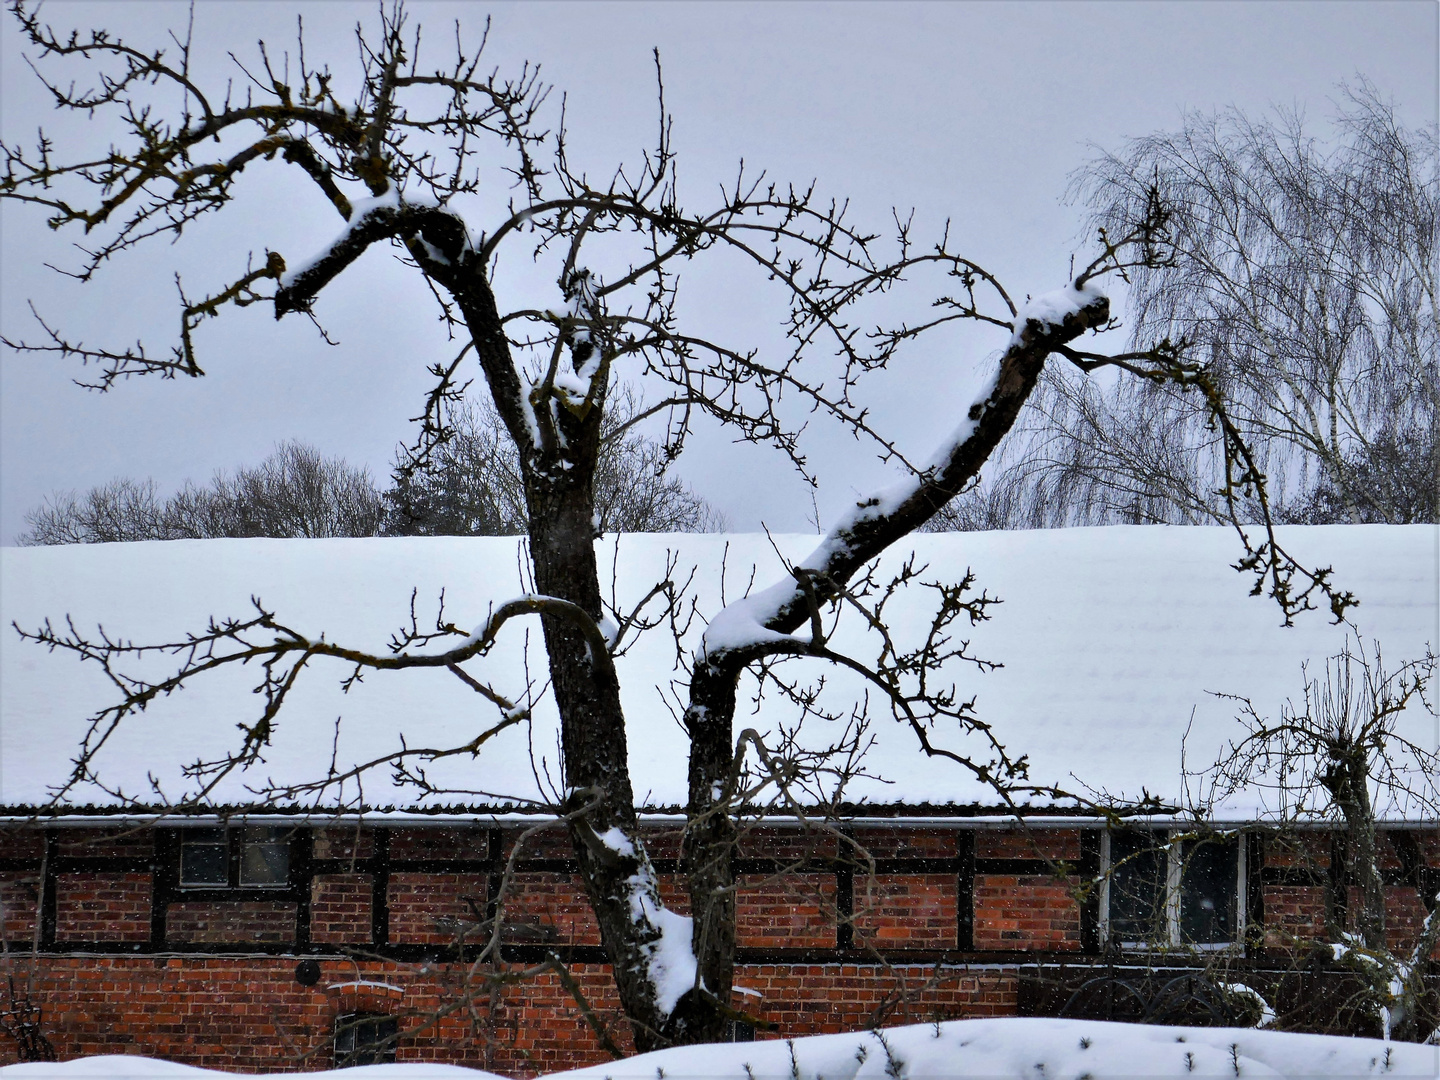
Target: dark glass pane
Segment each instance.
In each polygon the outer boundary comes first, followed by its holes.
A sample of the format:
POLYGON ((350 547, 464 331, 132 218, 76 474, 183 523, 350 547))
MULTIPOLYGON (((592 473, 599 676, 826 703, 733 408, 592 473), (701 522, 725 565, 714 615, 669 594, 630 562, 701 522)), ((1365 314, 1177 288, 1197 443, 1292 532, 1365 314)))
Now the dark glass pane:
POLYGON ((288 881, 289 855, 288 830, 265 828, 246 828, 242 834, 240 868, 240 884, 249 886, 264 885, 285 885, 288 881))
POLYGON ((1223 943, 1236 941, 1236 907, 1238 887, 1238 837, 1224 840, 1187 842, 1184 846, 1180 907, 1181 934, 1184 941, 1190 943, 1223 943))
POLYGON ((223 887, 228 885, 228 853, 224 829, 195 829, 184 831, 181 836, 180 884, 185 885, 203 885, 223 887))
POLYGON ((725 1042, 755 1042, 755 1029, 753 1025, 745 1021, 733 1020, 728 1020, 726 1024, 725 1042))
POLYGON ((394 1062, 396 1057, 395 1037, 398 1031, 398 1021, 392 1017, 368 1014, 347 1014, 336 1019, 335 1046, 336 1065, 341 1068, 394 1062))
POLYGON ((1122 942, 1165 942, 1168 938, 1164 903, 1167 857, 1164 834, 1138 830, 1112 832, 1110 839, 1111 873, 1109 892, 1109 918, 1111 939, 1122 942))

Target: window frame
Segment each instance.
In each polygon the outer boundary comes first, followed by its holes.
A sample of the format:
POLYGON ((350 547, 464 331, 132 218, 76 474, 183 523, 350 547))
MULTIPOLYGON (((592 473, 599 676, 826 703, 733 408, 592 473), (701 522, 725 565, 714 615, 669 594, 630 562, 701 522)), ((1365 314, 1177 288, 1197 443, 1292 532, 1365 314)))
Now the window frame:
POLYGON ((293 891, 295 885, 297 828, 285 826, 258 826, 246 824, 214 825, 175 828, 175 889, 181 893, 241 893, 247 895, 293 891), (223 844, 211 844, 202 846, 224 847, 226 878, 224 882, 187 882, 184 878, 184 859, 187 836, 199 831, 223 832, 223 844), (284 845, 286 870, 283 880, 265 882, 245 881, 244 876, 244 861, 248 830, 269 829, 270 835, 269 846, 284 845))
POLYGON ((1131 826, 1129 831, 1147 831, 1155 834, 1158 848, 1163 837, 1166 854, 1164 893, 1165 938, 1163 942, 1114 940, 1111 929, 1111 895, 1113 876, 1111 849, 1112 828, 1102 830, 1100 845, 1101 880, 1099 902, 1099 937, 1104 946, 1129 951, 1231 952, 1243 950, 1248 922, 1248 853, 1247 834, 1239 828, 1232 831, 1216 830, 1219 835, 1233 838, 1236 845, 1236 871, 1234 887, 1235 917, 1234 939, 1229 941, 1188 942, 1183 939, 1181 903, 1183 895, 1184 847, 1186 840, 1194 839, 1194 828, 1131 826))

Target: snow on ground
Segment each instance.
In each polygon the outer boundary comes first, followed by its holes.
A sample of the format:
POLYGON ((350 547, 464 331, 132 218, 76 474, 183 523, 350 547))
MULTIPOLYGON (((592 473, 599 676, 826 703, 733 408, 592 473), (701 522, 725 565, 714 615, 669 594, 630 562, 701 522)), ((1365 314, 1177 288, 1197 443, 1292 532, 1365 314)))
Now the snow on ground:
MULTIPOLYGON (((8 1077, 58 1077, 88 1080, 166 1080, 177 1078, 227 1077, 237 1075, 134 1055, 105 1055, 77 1059, 62 1063, 31 1063, 0 1067, 0 1075, 8 1077)), ((456 1066, 423 1063, 364 1066, 299 1074, 293 1072, 261 1075, 245 1074, 248 1080, 264 1080, 268 1077, 284 1077, 291 1080, 298 1075, 313 1077, 338 1077, 342 1080, 425 1080, 445 1078, 452 1080, 507 1080, 495 1074, 456 1066)))
MULTIPOLYGON (((1103 528, 914 536, 885 558, 891 571, 912 551, 931 576, 954 581, 973 568, 977 586, 1004 600, 982 626, 957 628, 977 655, 1005 665, 993 672, 957 667, 958 689, 1014 754, 1029 754, 1032 781, 1183 799, 1182 741, 1191 770, 1205 766, 1238 730, 1235 705, 1208 692, 1248 695, 1266 716, 1302 690, 1300 663, 1320 664, 1345 643, 1347 631, 1316 611, 1285 630, 1274 602, 1249 595, 1249 579, 1229 568, 1241 551, 1228 529, 1119 525, 1103 528)), ((314 635, 383 652, 389 635, 409 621, 412 588, 421 629, 433 624, 435 599, 445 589, 445 617, 465 627, 480 624, 494 605, 523 593, 516 538, 438 538, 184 541, 0 550, 0 807, 44 802, 47 787, 66 775, 87 715, 115 698, 99 669, 18 640, 8 623, 33 628, 47 618, 140 641, 173 640, 216 616, 246 616, 256 594, 283 622, 314 635)), ((264 763, 215 792, 214 801, 248 801, 244 783, 309 779, 335 754, 340 766, 408 745, 439 747, 462 744, 497 721, 499 713, 457 680, 437 671, 371 672, 346 695, 339 690, 347 665, 315 661, 283 711, 264 763)), ((1334 568, 1336 583, 1361 597, 1353 617, 1362 635, 1379 639, 1392 666, 1438 643, 1436 531, 1433 526, 1328 526, 1280 530, 1296 557, 1334 568)), ((816 536, 628 535, 598 541, 601 580, 626 612, 648 591, 674 551, 681 581, 693 565, 698 612, 686 651, 721 609, 721 571, 727 600, 791 579, 780 557, 798 563, 815 547, 816 536)), ((143 798, 153 771, 173 799, 185 788, 178 767, 235 745, 236 725, 259 715, 252 669, 203 678, 131 719, 95 761, 103 778, 143 798)), ((636 799, 657 808, 687 800, 686 738, 660 695, 678 678, 675 647, 663 627, 643 635, 619 661, 636 799)), ((489 807, 541 797, 558 779, 554 709, 542 702, 533 722, 503 731, 473 761, 468 755, 432 766, 432 780, 492 795, 465 803, 489 807)), ((950 762, 920 757, 910 731, 882 716, 869 771, 903 784, 860 779, 846 792, 853 802, 995 803, 995 796, 950 762)), ((526 669, 543 684, 544 656, 536 619, 507 624, 493 652, 465 667, 513 699, 522 694, 526 669)), ((911 644, 928 624, 930 590, 914 588, 893 606, 892 620, 911 644)), ((382 769, 366 781, 369 806, 415 806, 382 769)), ((771 697, 758 717, 743 705, 736 724, 766 728, 792 717, 771 697)), ((1425 746, 1435 739, 1435 721, 1417 711, 1409 733, 1425 746)), ((858 695, 864 688, 831 669, 828 693, 858 695)), ((103 792, 84 787, 71 803, 114 804, 103 792)), ((1229 807, 1228 820, 1244 820, 1257 810, 1242 797, 1229 807)), ((803 659, 788 666, 811 677, 827 672, 821 663, 803 659)), ((856 645, 843 624, 832 645, 856 645)))
MULTIPOLYGON (((1112 1078, 1270 1077, 1275 1078, 1435 1077, 1440 1074, 1440 1047, 1328 1036, 1223 1028, 1191 1028, 1032 1018, 1005 1018, 951 1021, 860 1033, 677 1048, 574 1071, 550 1074, 549 1080, 902 1080, 962 1080, 1106 1080, 1112 1078)), ((59 1064, 27 1064, 0 1069, 5 1076, 131 1080, 228 1075, 137 1057, 96 1057, 59 1064)), ((399 1064, 314 1074, 353 1080, 419 1080, 430 1077, 494 1078, 494 1074, 448 1066, 399 1064)))

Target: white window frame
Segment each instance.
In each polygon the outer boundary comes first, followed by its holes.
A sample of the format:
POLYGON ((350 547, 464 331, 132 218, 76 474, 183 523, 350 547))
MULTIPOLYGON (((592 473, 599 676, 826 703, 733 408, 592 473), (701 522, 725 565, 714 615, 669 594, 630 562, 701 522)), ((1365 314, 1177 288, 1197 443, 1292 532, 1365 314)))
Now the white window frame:
POLYGON ((1228 942, 1186 942, 1182 941, 1180 911, 1184 840, 1193 838, 1193 829, 1173 828, 1152 829, 1158 840, 1165 835, 1167 852, 1165 902, 1166 938, 1164 942, 1141 941, 1111 942, 1110 921, 1110 896, 1112 883, 1111 832, 1108 828, 1102 831, 1100 859, 1102 871, 1099 901, 1099 927, 1101 941, 1126 950, 1143 951, 1157 948, 1191 952, 1220 952, 1242 950, 1247 927, 1247 851, 1246 834, 1238 829, 1233 832, 1237 842, 1235 916, 1235 940, 1228 942))

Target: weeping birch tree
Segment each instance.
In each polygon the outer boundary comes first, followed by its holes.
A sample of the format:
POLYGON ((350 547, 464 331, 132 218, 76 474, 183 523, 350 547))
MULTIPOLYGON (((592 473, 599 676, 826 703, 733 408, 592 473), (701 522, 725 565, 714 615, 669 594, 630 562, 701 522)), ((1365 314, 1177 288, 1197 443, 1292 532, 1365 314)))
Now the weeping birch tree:
MULTIPOLYGON (((1144 218, 1156 193, 1170 210, 1171 258, 1132 273, 1126 312, 1133 346, 1164 338, 1183 343, 1226 394, 1232 417, 1269 476, 1280 516, 1295 522, 1434 522, 1440 502, 1440 342, 1435 271, 1440 225, 1440 163, 1434 125, 1408 129, 1373 83, 1341 86, 1328 130, 1294 112, 1261 119, 1236 111, 1189 115, 1179 130, 1156 132, 1095 158, 1075 174, 1072 195, 1090 209, 1092 225, 1120 234, 1144 218)), ((953 526, 983 528, 1138 522, 1206 523, 1226 519, 1224 434, 1212 427, 1205 407, 1174 384, 1127 380, 1105 386, 1056 368, 1048 372, 1001 472, 947 515, 953 526)))

